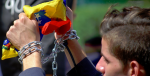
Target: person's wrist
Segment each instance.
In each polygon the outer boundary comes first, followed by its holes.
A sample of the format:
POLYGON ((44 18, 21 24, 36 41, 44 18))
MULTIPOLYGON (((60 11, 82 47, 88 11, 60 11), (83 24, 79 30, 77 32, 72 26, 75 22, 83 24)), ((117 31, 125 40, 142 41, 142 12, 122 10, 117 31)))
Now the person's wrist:
POLYGON ((31 42, 22 47, 23 48, 19 51, 18 52, 19 57, 18 61, 22 64, 22 60, 28 56, 35 52, 40 52, 42 58, 44 54, 43 55, 43 50, 41 44, 42 43, 38 41, 34 41, 32 42, 31 42))
POLYGON ((23 70, 25 70, 29 68, 36 67, 42 68, 41 58, 40 54, 41 56, 40 52, 33 52, 32 54, 23 59, 23 70))
POLYGON ((25 42, 20 44, 20 46, 19 50, 20 50, 25 46, 30 43, 34 41, 39 41, 40 43, 40 41, 36 39, 32 40, 34 39, 30 40, 29 40, 25 42))
MULTIPOLYGON (((32 53, 25 54, 27 55, 22 59, 24 59, 28 56, 34 53, 33 50, 34 52, 35 48, 28 48, 24 50, 27 51, 30 49, 32 53)), ((35 45, 33 46, 38 48, 36 49, 41 49, 41 46, 39 45, 35 45)), ((40 51, 39 53, 41 53, 40 51)))

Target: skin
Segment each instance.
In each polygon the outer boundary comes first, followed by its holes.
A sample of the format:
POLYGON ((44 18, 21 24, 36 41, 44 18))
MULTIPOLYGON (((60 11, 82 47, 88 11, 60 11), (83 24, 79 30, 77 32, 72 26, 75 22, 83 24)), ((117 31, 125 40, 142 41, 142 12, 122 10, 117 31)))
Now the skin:
MULTIPOLYGON (((11 28, 7 31, 6 35, 7 37, 10 41, 17 49, 21 49, 24 46, 30 42, 35 41, 40 41, 40 39, 39 28, 36 20, 35 17, 32 17, 32 19, 30 19, 24 14, 26 13, 20 13, 19 15, 19 19, 14 21, 14 25, 10 27, 11 28)), ((23 70, 25 70, 33 67, 37 67, 42 68, 40 53, 39 52, 35 52, 31 54, 30 55, 23 59, 23 70)), ((70 48, 71 52, 72 53, 76 63, 77 64, 85 58, 86 56, 84 52, 79 44, 77 40, 68 40, 68 47, 70 48)), ((73 21, 73 14, 72 10, 68 7, 67 6, 66 11, 67 16, 71 21, 72 23, 73 21)), ((65 50, 65 53, 72 68, 75 66, 73 64, 71 58, 68 52, 68 51, 65 50)), ((55 32, 55 38, 57 39, 62 36, 64 35, 57 35, 55 32)))
MULTIPOLYGON (((96 67, 97 70, 103 73, 104 76, 145 76, 145 72, 143 67, 136 61, 130 61, 128 65, 127 72, 124 73, 125 69, 124 71, 123 66, 120 61, 109 52, 109 47, 106 40, 103 37, 102 39, 102 47, 101 54, 102 52, 102 57, 98 63, 96 67)), ((10 41, 16 48, 20 49, 24 46, 30 42, 35 41, 40 41, 40 36, 37 22, 33 16, 32 19, 27 18, 25 14, 23 13, 21 13, 18 20, 14 21, 14 25, 10 27, 10 28, 6 35, 7 37, 10 41)), ((79 44, 77 40, 68 40, 68 46, 72 53, 76 63, 77 64, 81 61, 86 57, 86 55, 79 44)), ((41 61, 40 53, 39 52, 35 52, 23 59, 23 70, 25 70, 33 67, 37 67, 42 68, 41 61)), ((73 13, 71 9, 67 7, 67 16, 73 23, 73 13)), ((69 55, 68 51, 65 50, 65 53, 70 64, 73 69, 74 66, 71 59, 70 55, 69 55)), ((64 35, 57 35, 55 32, 55 38, 57 39, 64 35)), ((71 29, 73 29, 72 27, 71 29)), ((38 45, 37 47, 39 47, 38 45)))
POLYGON ((110 54, 109 49, 109 47, 106 41, 102 38, 102 47, 101 51, 102 57, 99 61, 96 66, 96 69, 101 72, 104 76, 128 76, 123 73, 123 70, 124 72, 123 67, 121 63, 117 58, 110 54))
MULTIPOLYGON (((67 40, 68 44, 68 46, 74 58, 76 64, 77 64, 81 61, 86 57, 86 55, 82 48, 78 42, 78 40, 67 40)), ((74 29, 73 28, 73 20, 74 16, 73 15, 73 11, 68 7, 66 8, 67 12, 66 10, 67 14, 66 12, 67 17, 71 20, 72 24, 70 30, 74 29)), ((68 60, 71 67, 72 69, 74 66, 74 65, 70 56, 69 52, 65 49, 65 51, 64 51, 68 60)), ((55 38, 57 39, 63 36, 64 35, 57 35, 55 32, 55 38)))
POLYGON ((142 65, 141 65, 136 61, 135 60, 129 61, 125 68, 124 67, 123 63, 118 59, 110 53, 109 48, 107 41, 107 39, 106 41, 103 37, 102 39, 102 43, 101 54, 102 56, 96 66, 96 69, 104 75, 102 76, 146 76, 145 70, 144 69, 142 65))
POLYGON ((19 19, 18 19, 14 21, 14 25, 10 27, 8 32, 6 34, 7 37, 14 46, 20 50, 22 47, 30 42, 35 41, 40 41, 40 36, 39 31, 38 27, 39 28, 36 20, 35 17, 32 17, 31 20, 24 14, 26 13, 20 13, 19 15, 19 19))
MULTIPOLYGON (((40 41, 40 36, 37 23, 36 19, 34 17, 31 19, 28 18, 25 14, 26 13, 20 13, 19 15, 19 19, 14 21, 14 25, 10 27, 9 31, 6 34, 7 37, 10 41, 16 48, 20 49, 24 46, 30 42, 35 41, 40 41)), ((32 67, 37 67, 42 68, 41 61, 40 53, 39 52, 35 52, 25 58, 23 60, 23 70, 25 70, 32 67)))

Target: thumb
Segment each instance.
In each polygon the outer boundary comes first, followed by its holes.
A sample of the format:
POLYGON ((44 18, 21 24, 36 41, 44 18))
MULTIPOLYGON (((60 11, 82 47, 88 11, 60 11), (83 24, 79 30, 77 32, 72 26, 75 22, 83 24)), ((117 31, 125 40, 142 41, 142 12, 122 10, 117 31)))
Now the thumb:
MULTIPOLYGON (((29 19, 26 15, 25 13, 20 13, 19 16, 19 20, 20 18, 23 23, 24 23, 28 22, 28 18, 29 19)), ((30 20, 34 23, 34 25, 38 26, 38 25, 37 21, 34 15, 33 14, 30 20)))
POLYGON ((72 23, 73 21, 73 12, 67 5, 66 8, 66 15, 71 21, 72 23))
POLYGON ((34 25, 38 26, 38 23, 35 16, 36 15, 32 15, 31 20, 34 24, 34 25))

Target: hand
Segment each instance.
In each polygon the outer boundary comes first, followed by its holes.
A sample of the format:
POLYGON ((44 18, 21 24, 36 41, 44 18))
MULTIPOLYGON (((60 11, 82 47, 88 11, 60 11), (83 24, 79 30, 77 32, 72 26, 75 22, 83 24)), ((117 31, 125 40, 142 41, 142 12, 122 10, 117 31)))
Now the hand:
POLYGON ((19 15, 19 19, 14 21, 14 25, 10 27, 6 34, 7 37, 10 41, 15 47, 16 48, 19 50, 24 46, 30 42, 35 41, 40 41, 40 39, 39 28, 36 20, 35 17, 32 17, 31 21, 25 14, 26 13, 20 13, 19 15))
MULTIPOLYGON (((70 20, 72 25, 71 26, 70 30, 74 29, 73 28, 72 24, 73 26, 73 12, 67 5, 66 7, 66 15, 70 20)), ((57 35, 55 31, 54 36, 55 34, 55 39, 57 39, 63 36, 64 35, 57 35)))
POLYGON ((67 5, 66 8, 66 15, 71 21, 72 23, 73 21, 73 12, 67 5))

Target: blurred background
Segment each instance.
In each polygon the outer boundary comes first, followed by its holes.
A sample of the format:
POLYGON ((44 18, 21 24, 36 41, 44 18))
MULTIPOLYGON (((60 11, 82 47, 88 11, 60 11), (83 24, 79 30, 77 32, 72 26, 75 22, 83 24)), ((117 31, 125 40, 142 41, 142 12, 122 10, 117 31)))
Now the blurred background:
POLYGON ((99 26, 104 16, 107 11, 108 7, 113 4, 118 3, 117 6, 114 7, 114 9, 120 9, 124 7, 135 6, 144 7, 149 8, 150 2, 150 0, 77 0, 77 6, 75 10, 76 17, 74 21, 74 26, 72 27, 77 30, 77 34, 79 35, 81 39, 79 41, 82 46, 84 46, 85 41, 93 37, 95 37, 99 36, 99 26))
POLYGON ((79 40, 78 40, 80 44, 86 53, 88 57, 94 64, 95 66, 98 61, 100 57, 100 53, 101 45, 101 36, 99 32, 100 24, 103 18, 109 7, 113 4, 118 4, 112 9, 116 9, 120 10, 125 7, 136 6, 147 8, 150 8, 150 0, 77 0, 77 4, 76 8, 74 12, 76 15, 75 19, 74 20, 73 27, 76 31, 77 29, 77 33, 80 38, 79 40))
MULTIPOLYGON (((102 20, 104 16, 107 11, 108 7, 113 4, 118 3, 117 6, 114 7, 114 9, 120 9, 124 7, 135 6, 143 7, 148 8, 150 7, 150 0, 67 0, 67 4, 74 12, 74 18, 73 27, 77 32, 77 33, 80 38, 78 41, 87 54, 88 58, 96 65, 100 57, 100 54, 99 54, 101 47, 101 37, 99 33, 99 27, 102 20)), ((18 19, 18 14, 23 11, 21 9, 23 5, 29 5, 33 6, 43 2, 51 1, 52 0, 0 0, 0 43, 2 47, 3 40, 7 38, 6 37, 5 35, 10 26, 13 25, 13 21, 17 19, 18 19), (14 1, 16 6, 8 7, 5 6, 9 6, 13 3, 10 1, 14 1), (14 10, 14 8, 16 8, 21 11, 18 11, 14 10), (24 4, 22 2, 24 1, 24 4)), ((18 76, 18 75, 22 70, 22 64, 21 66, 17 59, 18 58, 10 58, 12 59, 7 59, 3 61, 0 61, 1 68, 0 71, 0 76, 18 76)), ((71 69, 69 63, 68 63, 64 53, 62 52, 63 53, 59 53, 57 58, 58 66, 58 70, 57 72, 58 76, 65 76, 66 73, 71 69)), ((44 48, 44 52, 47 57, 51 52, 51 51, 54 46, 53 41, 54 43, 54 38, 53 34, 51 34, 44 36, 44 38, 42 40, 44 48)), ((51 64, 53 60, 52 58, 49 62, 43 65, 43 69, 46 71, 46 76, 52 76, 52 71, 51 64)), ((0 51, 0 55, 1 57, 1 53, 0 51)))

